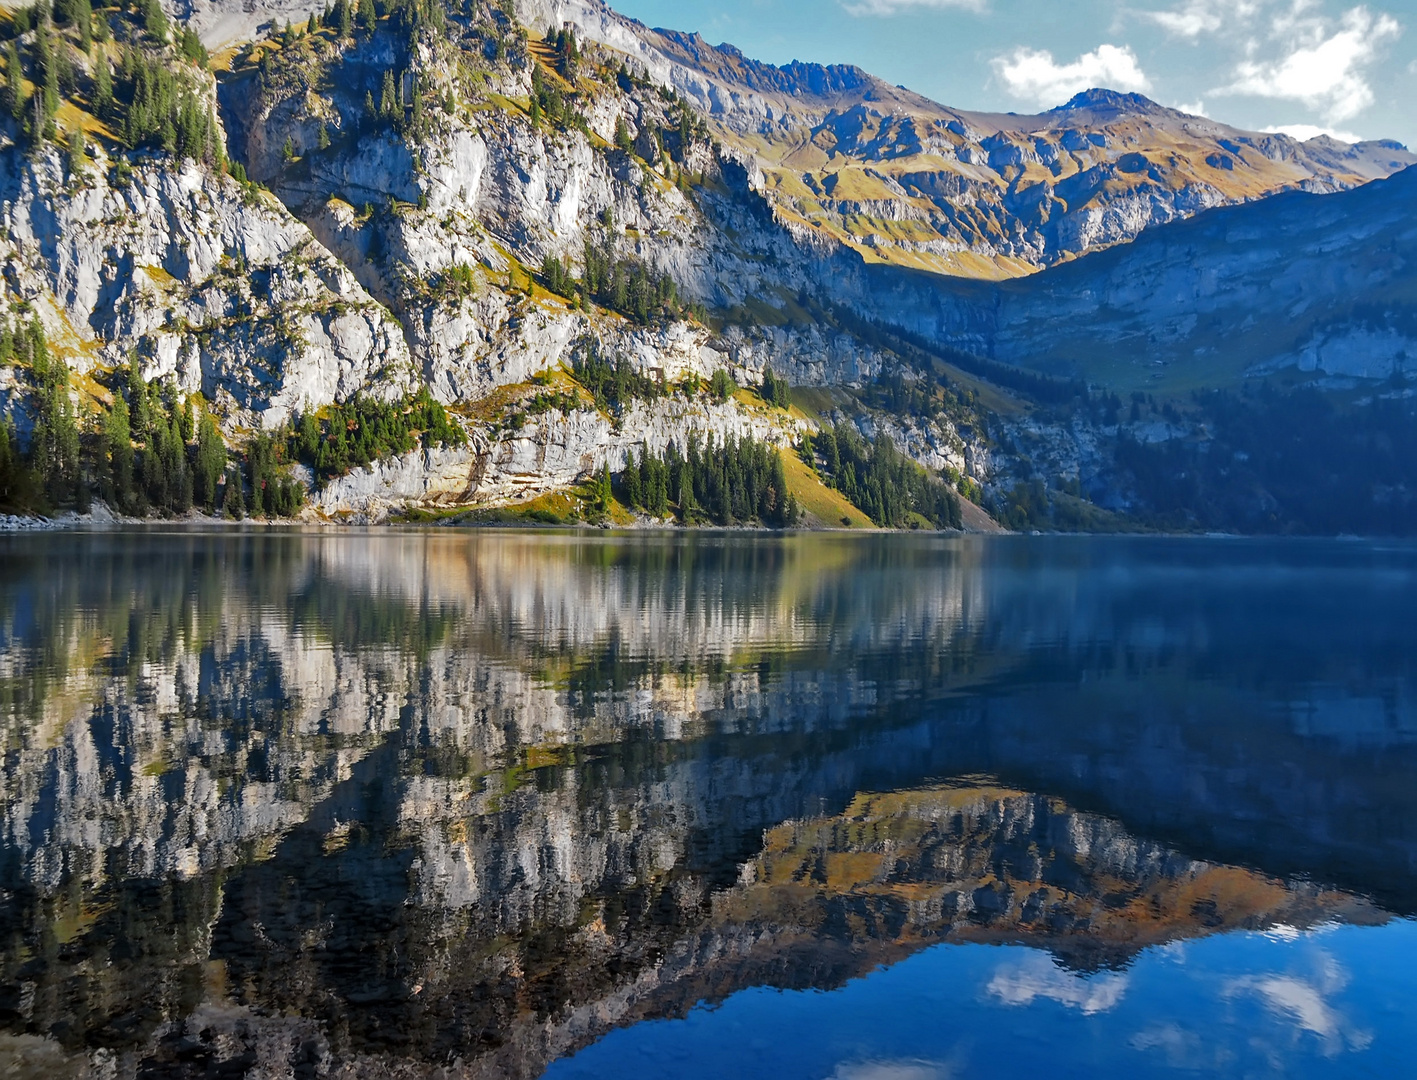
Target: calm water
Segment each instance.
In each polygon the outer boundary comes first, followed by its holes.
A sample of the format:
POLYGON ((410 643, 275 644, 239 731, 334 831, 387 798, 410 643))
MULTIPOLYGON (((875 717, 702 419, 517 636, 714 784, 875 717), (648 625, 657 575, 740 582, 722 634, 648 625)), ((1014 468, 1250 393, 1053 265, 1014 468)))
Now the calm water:
POLYGON ((766 1077, 772 1080, 911 1080, 966 1076, 1406 1076, 1417 1031, 1417 605, 1417 547, 1357 543, 1031 538, 632 536, 422 531, 221 534, 151 531, 0 537, 0 1076, 187 1077, 766 1077))

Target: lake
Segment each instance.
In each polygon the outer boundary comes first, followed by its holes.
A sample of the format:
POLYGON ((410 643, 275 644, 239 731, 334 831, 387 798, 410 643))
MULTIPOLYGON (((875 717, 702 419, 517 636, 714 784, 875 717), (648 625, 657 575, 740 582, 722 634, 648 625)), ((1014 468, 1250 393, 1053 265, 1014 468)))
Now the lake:
POLYGON ((764 1077, 773 1080, 921 1080, 966 1076, 1404 1076, 1417 1026, 1417 546, 1357 541, 522 532, 433 530, 154 530, 0 535, 0 812, 0 1075, 100 1077, 764 1077))

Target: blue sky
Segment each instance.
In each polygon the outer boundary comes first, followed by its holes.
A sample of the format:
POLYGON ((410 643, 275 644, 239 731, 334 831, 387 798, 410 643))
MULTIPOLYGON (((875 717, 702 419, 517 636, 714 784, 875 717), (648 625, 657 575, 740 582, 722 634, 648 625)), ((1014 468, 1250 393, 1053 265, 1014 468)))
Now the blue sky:
POLYGON ((651 25, 698 31, 713 43, 732 42, 750 56, 778 64, 789 61, 848 62, 956 108, 1029 112, 1061 103, 1078 89, 1096 85, 1142 92, 1161 102, 1252 130, 1286 129, 1304 136, 1324 129, 1341 137, 1394 138, 1417 148, 1417 0, 1357 4, 1350 0, 611 0, 612 6, 651 25))

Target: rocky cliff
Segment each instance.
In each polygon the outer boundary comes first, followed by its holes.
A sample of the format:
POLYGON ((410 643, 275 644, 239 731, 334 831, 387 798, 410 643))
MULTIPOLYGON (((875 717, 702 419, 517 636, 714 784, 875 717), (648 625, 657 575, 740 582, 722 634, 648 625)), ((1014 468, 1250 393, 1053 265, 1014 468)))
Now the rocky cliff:
POLYGON ((279 202, 195 163, 107 154, 101 146, 76 175, 55 151, 28 158, 13 144, 0 150, 0 204, 4 230, 0 245, 0 299, 8 305, 26 305, 38 314, 54 347, 81 374, 101 373, 136 355, 145 379, 172 382, 184 393, 199 392, 236 426, 276 427, 306 407, 346 400, 361 392, 395 395, 412 385, 415 375, 400 326, 279 202))

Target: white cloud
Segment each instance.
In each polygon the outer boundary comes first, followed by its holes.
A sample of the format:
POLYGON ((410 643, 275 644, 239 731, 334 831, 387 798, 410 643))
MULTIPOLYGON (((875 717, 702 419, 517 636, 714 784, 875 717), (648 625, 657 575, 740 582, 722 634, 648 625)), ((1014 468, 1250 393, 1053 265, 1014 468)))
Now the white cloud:
POLYGON ((1313 5, 1305 0, 1296 0, 1290 9, 1273 20, 1273 38, 1281 42, 1284 53, 1279 59, 1263 61, 1248 57, 1237 65, 1233 82, 1215 92, 1297 101, 1318 112, 1331 124, 1353 118, 1374 102, 1374 95, 1365 70, 1375 61, 1382 45, 1400 35, 1402 28, 1396 19, 1384 13, 1373 14, 1364 6, 1352 8, 1336 21, 1308 14, 1313 5))
POLYGON ((1266 133, 1275 133, 1288 135, 1302 142, 1321 136, 1327 136, 1342 142, 1351 144, 1363 141, 1363 137, 1355 133, 1310 124, 1291 124, 1267 127, 1260 129, 1266 133))
POLYGON ((939 1063, 912 1059, 908 1060, 865 1061, 838 1065, 830 1080, 949 1080, 949 1070, 939 1063))
POLYGON ((1310 958, 1313 962, 1309 979, 1290 974, 1269 974, 1249 976, 1230 981, 1222 990, 1223 997, 1252 996, 1262 1001, 1273 1018, 1286 1023, 1297 1031, 1312 1034, 1323 1044, 1325 1056, 1333 1056, 1346 1050, 1359 1051, 1367 1049, 1372 1040, 1372 1032, 1354 1026, 1331 1003, 1329 998, 1342 990, 1348 981, 1348 975, 1339 963, 1323 949, 1310 958))
POLYGON ((1194 39, 1203 33, 1212 33, 1220 29, 1225 21, 1218 7, 1204 0, 1193 0, 1182 8, 1172 11, 1146 12, 1144 17, 1156 23, 1174 35, 1194 39))
POLYGON ((1232 33, 1241 25, 1249 22, 1260 10, 1261 0, 1188 0, 1182 6, 1168 10, 1139 12, 1141 17, 1160 26, 1173 36, 1194 40, 1203 34, 1232 33))
POLYGON ((1184 103, 1173 106, 1176 110, 1192 116, 1205 117, 1209 118, 1206 109, 1205 102, 1202 100, 1191 103, 1184 103))
POLYGON ((952 8, 981 11, 987 7, 988 0, 854 0, 850 2, 843 1, 841 6, 850 14, 857 16, 892 16, 905 11, 928 9, 937 10, 952 8))
POLYGON ((1059 64, 1050 51, 1022 48, 993 60, 994 69, 1012 96, 1034 101, 1043 106, 1060 104, 1083 90, 1100 87, 1122 91, 1139 91, 1148 89, 1150 84, 1130 47, 1104 44, 1070 63, 1059 64))
POLYGON ((1046 956, 1036 955, 1018 963, 1001 965, 988 984, 987 991, 1008 1006, 1027 1006, 1040 997, 1077 1009, 1086 1015, 1109 1011, 1120 1003, 1130 982, 1125 973, 1109 973, 1088 977, 1073 975, 1061 969, 1046 956))

